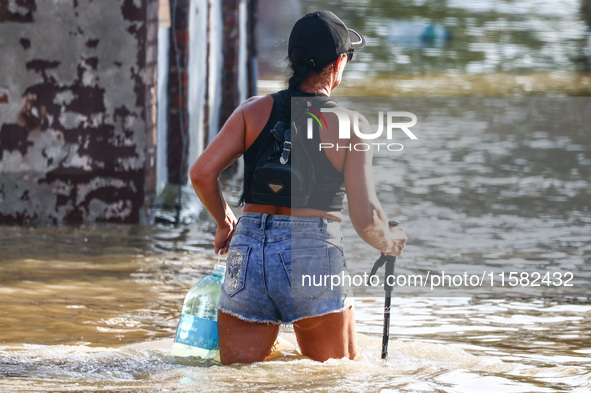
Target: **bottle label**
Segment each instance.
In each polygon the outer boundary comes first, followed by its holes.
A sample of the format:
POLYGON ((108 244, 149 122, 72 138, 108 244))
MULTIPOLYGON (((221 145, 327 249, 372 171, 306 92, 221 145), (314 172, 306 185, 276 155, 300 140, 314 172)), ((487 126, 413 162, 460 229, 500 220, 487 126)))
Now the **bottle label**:
POLYGON ((218 339, 217 322, 212 320, 202 318, 187 314, 182 314, 180 320, 175 338, 175 342, 208 350, 218 346, 218 339))

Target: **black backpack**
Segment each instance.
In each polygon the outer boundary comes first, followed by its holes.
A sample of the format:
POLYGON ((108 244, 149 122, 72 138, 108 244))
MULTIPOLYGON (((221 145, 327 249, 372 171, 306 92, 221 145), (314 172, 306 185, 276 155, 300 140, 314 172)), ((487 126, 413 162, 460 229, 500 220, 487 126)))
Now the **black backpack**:
POLYGON ((299 111, 293 122, 291 118, 291 104, 290 95, 283 92, 273 94, 273 99, 278 100, 279 116, 280 120, 276 123, 271 132, 273 136, 272 140, 262 153, 258 156, 250 185, 250 192, 251 200, 255 203, 292 207, 305 207, 316 184, 314 166, 304 139, 304 130, 299 131, 296 122, 302 127, 302 120, 305 110, 299 111))

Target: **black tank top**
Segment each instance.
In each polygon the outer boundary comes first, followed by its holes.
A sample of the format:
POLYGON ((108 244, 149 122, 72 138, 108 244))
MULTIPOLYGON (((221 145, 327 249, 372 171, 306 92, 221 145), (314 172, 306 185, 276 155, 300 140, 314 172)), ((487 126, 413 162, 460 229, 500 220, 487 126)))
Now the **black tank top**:
MULTIPOLYGON (((303 207, 327 211, 338 211, 342 209, 345 194, 344 175, 334 167, 324 152, 318 149, 320 138, 318 133, 313 133, 313 139, 304 139, 308 153, 315 164, 316 186, 312 189, 308 204, 303 207)), ((244 154, 244 182, 240 202, 252 203, 250 192, 251 180, 254 172, 257 159, 267 148, 270 144, 275 143, 274 138, 271 132, 276 123, 284 117, 285 107, 280 106, 286 102, 289 109, 290 95, 301 97, 306 96, 313 97, 317 95, 300 92, 290 92, 284 90, 272 95, 274 99, 273 106, 267 122, 253 143, 244 154)))

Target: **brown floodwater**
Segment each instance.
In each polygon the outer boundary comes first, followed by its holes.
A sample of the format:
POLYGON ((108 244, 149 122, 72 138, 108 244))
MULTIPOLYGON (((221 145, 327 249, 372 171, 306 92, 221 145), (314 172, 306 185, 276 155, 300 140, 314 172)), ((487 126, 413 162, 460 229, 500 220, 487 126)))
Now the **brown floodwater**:
MULTIPOLYGON (((380 360, 383 316, 383 290, 353 281, 360 359, 315 363, 290 350, 271 362, 224 367, 209 363, 187 364, 169 355, 184 295, 192 285, 211 271, 217 260, 212 249, 214 224, 188 188, 185 193, 185 205, 178 227, 166 223, 142 226, 98 225, 47 227, 0 227, 0 390, 8 392, 205 391, 215 392, 302 391, 356 392, 379 391, 472 392, 520 392, 589 391, 591 387, 591 302, 588 295, 591 278, 591 218, 589 214, 591 162, 588 128, 591 114, 591 102, 586 98, 413 98, 385 100, 356 97, 339 100, 365 114, 375 124, 375 109, 392 108, 414 112, 420 121, 413 129, 419 140, 398 139, 403 151, 376 150, 374 162, 374 182, 385 210, 404 225, 410 238, 403 257, 397 261, 397 279, 393 297, 389 358, 380 360), (448 282, 433 281, 447 274, 448 282)), ((368 271, 378 254, 359 240, 347 218, 343 230, 350 274, 358 278, 368 271)), ((224 178, 224 189, 230 202, 238 201, 240 176, 224 178)), ((281 338, 296 345, 292 329, 285 325, 281 338)), ((159 212, 162 223, 175 212, 159 212)))

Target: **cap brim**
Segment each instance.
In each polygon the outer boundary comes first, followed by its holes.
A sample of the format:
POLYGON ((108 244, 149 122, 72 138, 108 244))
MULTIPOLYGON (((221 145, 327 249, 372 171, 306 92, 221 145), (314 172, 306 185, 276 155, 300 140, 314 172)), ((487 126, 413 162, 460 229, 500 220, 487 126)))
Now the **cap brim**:
POLYGON ((364 47, 365 45, 365 41, 364 37, 352 29, 348 29, 351 43, 351 48, 354 49, 360 49, 364 47))

